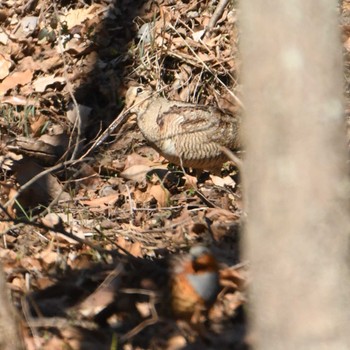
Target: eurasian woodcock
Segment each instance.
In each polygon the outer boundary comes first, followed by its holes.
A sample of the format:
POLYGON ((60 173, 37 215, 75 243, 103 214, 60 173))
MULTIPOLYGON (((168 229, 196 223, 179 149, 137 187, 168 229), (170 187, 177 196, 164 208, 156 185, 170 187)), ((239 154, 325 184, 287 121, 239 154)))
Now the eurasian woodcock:
POLYGON ((171 162, 186 167, 197 169, 213 170, 217 171, 228 158, 222 151, 222 146, 233 151, 237 150, 241 147, 240 134, 240 118, 216 107, 200 105, 178 101, 171 101, 163 97, 155 96, 152 89, 142 86, 134 86, 129 88, 126 94, 126 107, 130 108, 129 113, 136 114, 138 126, 147 141, 162 155, 171 162))

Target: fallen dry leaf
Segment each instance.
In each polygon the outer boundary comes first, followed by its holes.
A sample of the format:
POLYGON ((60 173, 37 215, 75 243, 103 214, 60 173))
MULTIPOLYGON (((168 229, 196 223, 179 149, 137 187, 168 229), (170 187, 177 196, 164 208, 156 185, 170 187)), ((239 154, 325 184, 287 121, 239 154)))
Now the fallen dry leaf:
POLYGON ((90 295, 80 304, 79 309, 80 313, 86 317, 91 317, 95 315, 102 310, 109 304, 114 301, 115 292, 108 284, 107 286, 103 286, 90 295))
POLYGON ((0 43, 3 45, 7 45, 8 41, 9 37, 8 39, 8 35, 1 30, 0 31, 0 43))
POLYGON ((149 302, 138 302, 140 303, 135 303, 135 305, 137 309, 142 317, 146 318, 151 316, 152 308, 149 302))
POLYGON ((77 105, 77 109, 75 104, 71 104, 68 106, 67 115, 66 113, 67 118, 73 126, 75 124, 79 114, 80 120, 80 124, 81 132, 82 132, 88 127, 89 123, 89 117, 92 110, 92 108, 91 107, 79 104, 77 105))
POLYGON ((165 207, 169 206, 170 197, 170 193, 169 192, 164 186, 160 185, 150 185, 150 187, 148 191, 157 201, 158 206, 161 207, 165 207))
POLYGON ((197 184, 198 180, 197 177, 189 175, 186 173, 184 174, 185 182, 185 187, 188 189, 197 189, 197 184))
MULTIPOLYGON (((66 242, 70 244, 71 245, 79 245, 80 243, 75 239, 67 236, 67 235, 53 231, 49 231, 50 236, 54 238, 56 242, 57 241, 62 242, 66 242)), ((85 239, 85 237, 81 229, 78 231, 73 232, 74 236, 81 239, 85 239)))
POLYGON ((48 86, 49 86, 56 83, 56 82, 63 83, 65 82, 65 79, 66 78, 57 76, 56 78, 54 74, 52 74, 52 75, 40 77, 33 82, 33 86, 35 91, 38 92, 44 92, 48 86))
POLYGON ((186 339, 183 335, 177 334, 172 336, 171 336, 167 343, 167 345, 166 349, 169 350, 178 350, 183 349, 185 348, 187 343, 186 339))
POLYGON ((42 224, 49 228, 53 229, 54 228, 59 225, 61 225, 62 221, 59 215, 58 215, 54 213, 48 213, 46 216, 41 219, 42 224))
POLYGON ((0 54, 0 80, 4 79, 9 74, 12 64, 10 60, 5 58, 4 56, 0 54))
POLYGON ((13 224, 12 222, 4 222, 0 221, 0 234, 4 234, 2 233, 6 231, 9 229, 10 229, 13 224))
POLYGON ((85 21, 89 19, 91 19, 95 17, 97 11, 103 9, 102 5, 95 4, 87 8, 77 9, 73 9, 69 11, 66 15, 62 16, 61 17, 61 21, 66 23, 68 29, 74 28, 73 27, 81 24, 85 21))
POLYGON ((125 163, 125 170, 133 166, 138 165, 145 165, 149 167, 153 165, 153 162, 147 158, 140 155, 134 152, 134 153, 131 154, 127 156, 125 163))
POLYGON ((8 91, 20 85, 25 85, 30 82, 31 82, 33 75, 32 71, 28 70, 27 70, 23 72, 15 72, 5 78, 0 85, 0 95, 4 95, 8 91))
POLYGON ((109 207, 109 206, 113 206, 118 199, 119 195, 119 193, 117 192, 112 194, 111 194, 104 197, 100 197, 90 200, 81 200, 80 203, 87 206, 92 207, 105 209, 109 207))
POLYGON ((1 102, 4 104, 9 104, 15 106, 38 106, 38 101, 33 99, 29 98, 19 95, 14 95, 16 96, 7 96, 2 98, 1 102))
POLYGON ((127 251, 132 255, 135 257, 142 257, 141 244, 139 241, 133 242, 130 241, 121 236, 118 236, 116 242, 118 245, 127 251))
POLYGON ((17 39, 24 40, 28 37, 34 32, 37 27, 39 19, 39 17, 31 16, 28 16, 21 18, 20 25, 16 26, 16 30, 11 35, 17 39))
POLYGON ((142 245, 139 241, 135 241, 131 246, 129 250, 130 254, 134 256, 135 257, 142 257, 142 245))
POLYGON ((134 199, 135 203, 142 203, 142 205, 146 205, 146 203, 148 203, 154 198, 149 192, 149 191, 134 190, 133 195, 134 195, 134 199))
MULTIPOLYGON (((40 204, 43 205, 47 205, 50 201, 58 196, 63 200, 69 200, 70 196, 65 192, 62 191, 62 186, 57 179, 51 174, 46 174, 42 176, 35 182, 25 189, 18 199, 23 206, 34 207, 40 204)), ((29 158, 26 157, 14 164, 13 168, 16 173, 16 181, 22 186, 26 184, 27 182, 40 173, 45 170, 44 168, 29 158)))
POLYGON ((55 263, 60 259, 61 259, 60 254, 56 251, 50 246, 49 247, 36 256, 36 258, 41 260, 46 266, 43 267, 48 267, 55 263))
POLYGON ((218 176, 212 175, 210 175, 210 177, 214 185, 222 187, 228 186, 232 188, 232 190, 235 186, 236 185, 234 180, 229 176, 227 176, 223 178, 218 176))
POLYGON ((132 180, 136 181, 141 182, 144 180, 145 180, 147 173, 152 169, 150 166, 141 164, 142 165, 134 165, 130 167, 122 172, 121 172, 120 176, 126 179, 132 180))

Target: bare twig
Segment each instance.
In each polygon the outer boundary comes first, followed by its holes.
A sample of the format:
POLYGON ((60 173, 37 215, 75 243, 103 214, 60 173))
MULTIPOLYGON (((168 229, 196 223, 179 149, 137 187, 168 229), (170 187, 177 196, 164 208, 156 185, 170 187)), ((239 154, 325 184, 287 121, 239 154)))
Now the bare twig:
POLYGON ((203 35, 205 34, 209 34, 216 24, 219 19, 222 15, 226 6, 228 5, 229 0, 220 0, 209 22, 207 26, 204 31, 203 35))
POLYGON ((81 160, 85 157, 90 154, 104 142, 113 132, 116 128, 120 126, 127 120, 128 116, 128 110, 124 109, 123 109, 119 115, 117 117, 103 132, 95 141, 92 145, 80 158, 81 160))
POLYGON ((232 151, 225 147, 222 146, 220 147, 223 153, 225 153, 228 158, 235 163, 237 167, 240 172, 242 171, 243 163, 232 151))
POLYGON ((224 87, 234 99, 239 106, 244 110, 244 106, 240 99, 223 83, 211 69, 197 54, 193 49, 181 35, 175 27, 170 24, 168 26, 176 33, 177 33, 184 43, 196 58, 202 65, 206 70, 212 74, 216 81, 224 87))
MULTIPOLYGON (((127 108, 125 107, 111 124, 103 132, 95 141, 92 145, 80 158, 81 159, 82 159, 88 155, 101 145, 114 131, 116 128, 121 126, 128 119, 131 108, 127 108)), ((133 108, 144 102, 147 99, 151 97, 152 96, 150 96, 145 99, 140 101, 131 107, 133 108)), ((160 89, 159 91, 153 93, 159 93, 160 89)), ((117 138, 116 136, 115 141, 117 138)))
POLYGON ((122 111, 117 117, 110 125, 96 140, 93 144, 85 153, 81 158, 83 158, 89 154, 95 149, 99 147, 113 132, 116 128, 122 125, 127 119, 128 115, 127 110, 122 110, 122 111))
POLYGON ((79 162, 93 160, 92 158, 86 158, 82 160, 71 160, 60 163, 41 172, 36 175, 28 181, 23 185, 22 185, 18 191, 15 196, 8 200, 4 205, 5 208, 13 204, 16 199, 30 186, 44 176, 48 174, 58 170, 69 165, 79 163, 79 162))
MULTIPOLYGON (((13 229, 14 227, 19 226, 27 225, 31 226, 48 231, 59 233, 79 243, 87 246, 101 254, 108 254, 114 256, 116 255, 120 257, 125 256, 118 252, 105 249, 75 235, 72 233, 65 230, 63 226, 59 224, 54 227, 49 227, 43 223, 28 221, 29 220, 13 219, 2 219, 2 222, 13 222, 15 225, 0 234, 4 234, 8 231, 13 229)), ((5 208, 0 204, 0 209, 6 212, 5 208)))
POLYGON ((132 329, 121 337, 121 340, 124 341, 130 339, 142 331, 143 329, 156 323, 159 321, 159 317, 155 307, 156 302, 158 295, 153 291, 142 289, 134 289, 128 288, 130 289, 123 289, 122 292, 130 294, 141 294, 148 295, 150 299, 149 302, 151 314, 150 318, 145 320, 132 329))

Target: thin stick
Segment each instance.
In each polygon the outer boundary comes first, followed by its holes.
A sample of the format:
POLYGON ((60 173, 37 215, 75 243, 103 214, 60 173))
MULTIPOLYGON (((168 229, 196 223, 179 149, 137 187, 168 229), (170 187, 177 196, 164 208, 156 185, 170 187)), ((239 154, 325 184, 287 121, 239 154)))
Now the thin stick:
POLYGON ((128 119, 130 112, 131 109, 139 105, 149 98, 150 98, 155 94, 156 94, 160 92, 165 89, 163 88, 164 89, 160 89, 156 92, 153 92, 152 96, 149 96, 135 104, 127 108, 126 105, 124 108, 116 118, 103 132, 95 141, 92 145, 85 153, 85 154, 80 157, 80 159, 82 159, 88 155, 95 149, 97 148, 112 134, 116 128, 120 126, 128 119))
POLYGON ((82 160, 71 160, 60 163, 41 172, 36 175, 28 181, 23 185, 20 188, 14 197, 8 200, 4 205, 5 209, 9 206, 14 203, 14 202, 23 192, 25 190, 34 183, 44 176, 52 172, 60 169, 61 168, 71 164, 75 164, 83 161, 86 162, 94 159, 88 158, 86 158, 82 160))
POLYGON ((210 33, 216 24, 216 23, 222 15, 226 6, 228 5, 229 0, 220 0, 206 28, 203 35, 206 34, 210 33))
POLYGON ((177 29, 170 24, 168 26, 176 33, 177 33, 187 47, 207 71, 211 73, 217 82, 223 86, 234 99, 241 108, 244 109, 244 105, 243 104, 240 100, 217 76, 210 68, 197 54, 193 49, 187 42, 180 34, 177 29))
POLYGON ((229 159, 235 163, 237 167, 240 172, 242 171, 243 163, 232 151, 225 147, 222 146, 220 147, 222 151, 229 159))

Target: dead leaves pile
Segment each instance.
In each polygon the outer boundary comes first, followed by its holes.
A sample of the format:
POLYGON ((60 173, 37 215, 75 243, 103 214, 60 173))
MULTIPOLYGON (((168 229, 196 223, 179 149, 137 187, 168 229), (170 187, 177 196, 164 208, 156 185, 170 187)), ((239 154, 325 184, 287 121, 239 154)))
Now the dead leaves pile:
MULTIPOLYGON (((224 108, 234 108, 237 70, 236 45, 236 10, 231 2, 225 5, 216 22, 209 24, 218 5, 217 1, 195 2, 167 0, 140 4, 137 0, 111 1, 65 2, 3 0, 0 9, 0 118, 1 170, 0 189, 2 210, 0 226, 3 236, 0 254, 14 299, 27 322, 23 330, 28 348, 62 349, 65 345, 74 348, 109 348, 123 339, 123 348, 180 348, 191 343, 201 346, 206 342, 217 343, 221 335, 234 331, 231 322, 244 299, 241 288, 245 279, 244 273, 231 268, 238 260, 239 224, 242 208, 239 178, 234 168, 228 168, 224 176, 184 174, 181 169, 169 167, 167 161, 145 143, 133 119, 128 120, 107 143, 91 153, 87 151, 101 131, 109 125, 122 109, 123 94, 130 81, 137 81, 162 89, 168 98, 219 105, 224 108), (124 329, 101 331, 93 318, 121 291, 135 287, 135 258, 142 262, 136 273, 144 278, 135 292, 146 294, 157 287, 147 271, 147 263, 188 248, 199 241, 213 247, 223 266, 223 291, 212 317, 215 327, 191 335, 182 324, 175 327, 174 320, 158 322, 154 329, 129 333, 124 329), (98 307, 91 301, 110 273, 115 273, 116 266, 120 270, 114 282, 98 294, 98 307), (58 333, 47 338, 46 330, 56 326, 58 333), (22 301, 28 296, 33 299, 27 304, 22 301)), ((121 324, 131 317, 134 326, 147 321, 152 304, 148 298, 142 301, 127 303, 121 312, 111 313, 112 324, 121 324), (139 316, 133 319, 136 308, 139 316)), ((221 349, 233 344, 227 335, 220 343, 221 349)))
POLYGON ((236 26, 237 12, 230 1, 224 8, 221 15, 212 27, 208 29, 214 11, 225 1, 215 2, 197 2, 189 5, 185 2, 163 1, 162 6, 155 3, 148 13, 148 17, 136 18, 138 29, 134 50, 136 59, 136 66, 132 76, 159 89, 165 89, 167 96, 171 99, 193 102, 210 103, 218 103, 226 108, 230 108, 235 99, 231 92, 237 89, 236 80, 238 66, 237 51, 238 34, 236 26))
MULTIPOLYGON (((0 57, 0 96, 8 95, 12 91, 11 97, 5 98, 5 103, 14 104, 28 105, 28 98, 34 94, 39 93, 62 91, 68 80, 72 83, 76 80, 67 68, 65 72, 63 52, 71 53, 66 58, 71 60, 71 64, 81 64, 77 56, 82 54, 93 44, 88 38, 88 30, 92 25, 95 29, 98 23, 103 21, 103 13, 109 10, 103 4, 95 4, 87 8, 70 9, 67 13, 62 13, 64 9, 53 9, 44 2, 39 3, 35 9, 38 16, 28 15, 22 17, 18 16, 10 1, 4 1, 2 13, 3 17, 3 26, 0 32, 0 42, 3 46, 0 57)), ((63 90, 63 94, 68 92, 63 90)))

